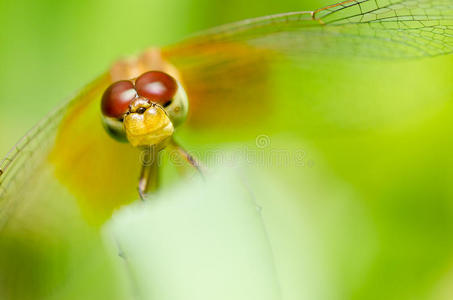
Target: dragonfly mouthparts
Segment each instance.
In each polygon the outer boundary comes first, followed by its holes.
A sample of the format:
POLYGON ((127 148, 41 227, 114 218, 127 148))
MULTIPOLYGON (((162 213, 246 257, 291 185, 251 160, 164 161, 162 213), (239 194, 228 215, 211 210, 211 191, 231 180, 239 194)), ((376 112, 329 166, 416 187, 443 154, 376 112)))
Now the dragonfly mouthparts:
POLYGON ((128 141, 135 147, 158 145, 164 140, 172 136, 174 132, 174 126, 164 108, 159 105, 147 103, 145 106, 141 106, 137 108, 133 108, 134 111, 125 116, 123 123, 128 141))

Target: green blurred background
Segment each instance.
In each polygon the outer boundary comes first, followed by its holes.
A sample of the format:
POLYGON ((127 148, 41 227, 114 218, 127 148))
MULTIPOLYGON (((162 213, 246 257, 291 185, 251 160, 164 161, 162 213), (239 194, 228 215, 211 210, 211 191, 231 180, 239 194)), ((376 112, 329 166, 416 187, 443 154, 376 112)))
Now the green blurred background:
MULTIPOLYGON (((223 141, 254 145, 254 135, 263 134, 269 135, 273 147, 278 150, 295 151, 303 148, 306 165, 302 167, 267 167, 265 179, 274 189, 276 198, 265 203, 265 217, 272 239, 285 299, 300 299, 304 296, 313 299, 451 299, 453 295, 453 198, 452 145, 453 56, 398 62, 359 60, 345 58, 311 59, 281 78, 280 106, 270 122, 252 134, 232 132, 220 135, 216 130, 184 131, 180 138, 188 148, 203 151, 214 145, 231 146, 223 141)), ((0 153, 5 153, 19 137, 52 108, 106 69, 120 56, 135 53, 151 45, 160 46, 173 43, 198 30, 228 22, 267 14, 298 10, 311 10, 331 3, 324 0, 280 0, 218 1, 196 0, 152 1, 2 1, 0 5, 0 113, 0 153)))

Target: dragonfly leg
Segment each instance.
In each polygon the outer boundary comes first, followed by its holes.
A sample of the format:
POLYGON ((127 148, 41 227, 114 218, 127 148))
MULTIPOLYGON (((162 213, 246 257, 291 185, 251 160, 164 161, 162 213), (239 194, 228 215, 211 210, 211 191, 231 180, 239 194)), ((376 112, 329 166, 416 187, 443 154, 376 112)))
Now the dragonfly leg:
POLYGON ((202 164, 179 144, 173 139, 172 139, 170 144, 171 146, 179 155, 181 157, 191 166, 196 169, 199 174, 204 178, 204 171, 205 169, 202 164))
POLYGON ((146 195, 157 190, 159 181, 158 174, 158 156, 159 154, 155 146, 148 146, 150 147, 145 147, 142 151, 141 159, 142 165, 138 186, 138 192, 141 200, 146 200, 146 195))

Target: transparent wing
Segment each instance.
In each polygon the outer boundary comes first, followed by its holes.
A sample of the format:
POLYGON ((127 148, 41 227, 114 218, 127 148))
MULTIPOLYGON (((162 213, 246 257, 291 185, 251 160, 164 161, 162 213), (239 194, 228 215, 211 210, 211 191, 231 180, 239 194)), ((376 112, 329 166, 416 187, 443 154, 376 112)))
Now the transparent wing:
POLYGON ((43 152, 48 152, 51 147, 51 142, 54 138, 56 131, 56 127, 61 120, 65 110, 67 109, 64 105, 56 109, 47 116, 35 126, 14 146, 0 163, 0 227, 9 220, 7 216, 11 211, 11 206, 16 204, 11 200, 14 196, 14 191, 18 189, 22 180, 17 181, 16 178, 23 178, 26 182, 32 174, 26 170, 33 170, 38 164, 42 163, 43 152))
POLYGON ((250 120, 250 116, 264 116, 270 99, 277 96, 272 94, 271 78, 273 65, 287 58, 295 58, 293 64, 302 63, 306 58, 325 56, 337 56, 389 59, 407 59, 447 54, 453 52, 453 0, 349 0, 312 11, 295 12, 257 18, 218 27, 194 36, 181 43, 165 49, 165 56, 180 70, 186 83, 192 106, 189 122, 194 125, 231 124, 231 117, 235 117, 235 125, 241 120, 250 120), (228 110, 232 113, 226 118, 223 112, 228 110))
MULTIPOLYGON (((88 218, 95 222, 111 214, 112 210, 120 204, 134 199, 135 192, 136 178, 124 175, 138 170, 139 163, 136 151, 126 144, 118 144, 105 134, 100 118, 99 107, 99 100, 103 92, 111 82, 110 75, 104 75, 89 85, 75 97, 52 112, 21 139, 1 162, 0 179, 0 224, 9 221, 9 216, 17 213, 16 207, 25 206, 20 202, 31 198, 38 199, 38 190, 40 197, 50 197, 47 186, 62 182, 72 195, 77 196, 78 203, 88 218)), ((59 194, 51 196, 58 198, 59 194)))
POLYGON ((131 174, 138 171, 137 155, 124 145, 112 143, 103 131, 99 116, 99 96, 110 82, 110 76, 103 76, 90 85, 70 101, 54 111, 28 133, 13 149, 1 163, 0 188, 0 289, 2 296, 8 299, 45 299, 52 298, 65 299, 70 297, 71 289, 64 288, 70 286, 78 290, 95 280, 99 287, 98 292, 102 294, 101 298, 114 299, 116 291, 109 292, 100 286, 112 284, 112 278, 104 275, 111 273, 106 263, 102 261, 103 247, 98 234, 98 225, 120 204, 134 199, 136 179, 131 174), (100 189, 104 189, 104 194, 100 195, 100 189))
POLYGON ((209 43, 241 42, 258 48, 271 49, 283 53, 300 56, 310 53, 323 54, 344 54, 371 57, 407 58, 445 54, 453 52, 453 2, 449 0, 348 0, 316 10, 307 12, 296 12, 264 17, 240 22, 211 29, 187 41, 192 47, 200 44, 209 43))

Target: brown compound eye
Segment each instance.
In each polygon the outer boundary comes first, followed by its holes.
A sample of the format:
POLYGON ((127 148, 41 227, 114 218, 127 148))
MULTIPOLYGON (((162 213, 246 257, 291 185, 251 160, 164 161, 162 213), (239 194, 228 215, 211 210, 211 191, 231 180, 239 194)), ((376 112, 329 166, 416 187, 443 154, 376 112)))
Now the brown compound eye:
POLYGON ((102 97, 101 106, 102 112, 104 116, 109 117, 116 118, 120 118, 126 113, 131 102, 137 97, 137 93, 132 82, 124 80, 113 83, 107 88, 102 97))
POLYGON ((143 74, 136 79, 135 86, 137 93, 141 96, 161 105, 163 105, 170 101, 176 93, 178 87, 175 79, 169 75, 163 72, 157 71, 151 71, 143 74))

